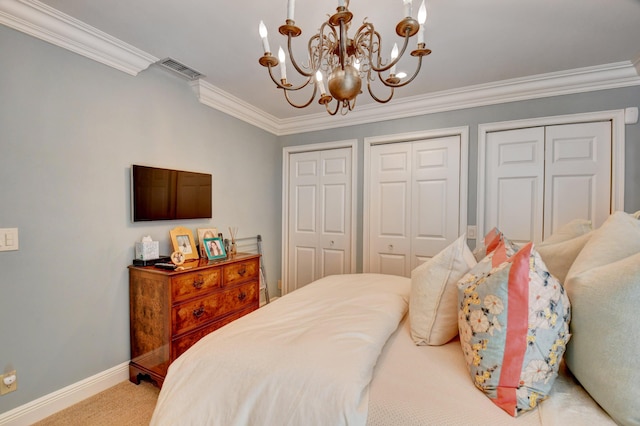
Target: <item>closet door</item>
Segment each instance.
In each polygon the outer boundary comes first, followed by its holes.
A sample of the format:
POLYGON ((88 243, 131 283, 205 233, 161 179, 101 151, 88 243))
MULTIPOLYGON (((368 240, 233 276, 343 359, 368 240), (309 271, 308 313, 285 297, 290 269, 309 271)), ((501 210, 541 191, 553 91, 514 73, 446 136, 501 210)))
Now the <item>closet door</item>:
POLYGON ((496 226, 512 241, 520 243, 531 241, 540 242, 558 228, 576 218, 590 219, 595 227, 600 226, 611 212, 611 153, 612 145, 611 121, 544 126, 487 133, 485 152, 485 189, 483 233, 496 226))
POLYGON ((487 135, 485 168, 486 172, 485 205, 485 218, 484 233, 497 226, 511 241, 518 243, 541 240, 543 229, 544 164, 545 159, 544 140, 544 127, 494 132, 487 135))
POLYGON ((352 200, 351 187, 351 148, 344 148, 322 151, 303 152, 291 154, 289 162, 288 203, 288 254, 287 287, 290 292, 324 276, 351 272, 351 204, 352 200))
POLYGON ((459 199, 460 181, 460 136, 453 136, 412 143, 412 191, 411 222, 411 250, 412 256, 410 268, 414 268, 437 254, 458 238, 459 234, 459 221, 460 203, 459 199))
POLYGON ((595 227, 599 227, 612 212, 611 199, 611 121, 589 123, 552 126, 546 127, 545 203, 544 216, 544 238, 548 237, 559 227, 576 218, 590 219, 595 227))
POLYGON ((411 212, 411 162, 412 148, 411 143, 395 143, 371 146, 370 204, 370 236, 369 240, 370 244, 369 256, 370 268, 369 272, 406 276, 411 264, 411 240, 410 236, 411 212))
POLYGON ((460 135, 419 141, 373 145, 370 152, 369 201, 368 211, 369 217, 368 241, 370 246, 364 250, 368 257, 369 272, 408 276, 415 267, 432 257, 454 241, 460 234, 460 164, 461 144, 460 135))

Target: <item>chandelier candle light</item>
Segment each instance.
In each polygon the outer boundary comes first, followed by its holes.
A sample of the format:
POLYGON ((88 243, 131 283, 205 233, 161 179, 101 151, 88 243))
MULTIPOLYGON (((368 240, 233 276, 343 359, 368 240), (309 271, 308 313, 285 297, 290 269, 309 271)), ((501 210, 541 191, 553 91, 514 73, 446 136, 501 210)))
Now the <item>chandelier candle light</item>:
POLYGON ((354 109, 357 95, 361 93, 362 81, 366 80, 368 92, 375 101, 381 103, 389 102, 393 96, 395 88, 405 86, 415 79, 420 70, 423 56, 428 56, 432 52, 424 46, 424 26, 427 16, 424 0, 419 9, 417 22, 412 16, 412 0, 403 0, 405 18, 396 25, 396 34, 405 40, 400 50, 396 42, 393 47, 388 63, 383 60, 381 52, 381 37, 372 24, 364 21, 352 38, 347 35, 353 15, 348 9, 349 0, 338 0, 337 12, 322 24, 318 32, 311 37, 308 43, 308 65, 300 66, 294 59, 292 48, 292 39, 301 35, 303 31, 295 25, 294 16, 295 0, 288 0, 286 23, 279 27, 279 33, 287 37, 289 60, 294 68, 305 80, 299 85, 295 86, 287 81, 285 50, 280 47, 277 58, 272 55, 267 36, 267 28, 261 20, 259 27, 259 33, 262 40, 264 55, 259 59, 259 63, 268 69, 271 78, 278 88, 282 89, 288 103, 297 108, 304 108, 310 105, 319 90, 320 94, 318 103, 324 105, 329 115, 335 115, 339 111, 343 115, 354 109), (396 66, 406 51, 410 38, 417 34, 417 47, 409 53, 418 59, 416 70, 408 80, 405 73, 396 73, 396 66), (289 96, 289 91, 297 91, 311 85, 312 95, 305 103, 299 104, 294 103, 289 96), (371 83, 376 80, 376 74, 382 84, 390 89, 387 98, 378 97, 373 93, 371 83), (273 76, 273 68, 280 65, 280 81, 273 76), (323 82, 323 75, 328 75, 327 81, 328 95, 323 82), (335 98, 335 105, 330 105, 335 98))

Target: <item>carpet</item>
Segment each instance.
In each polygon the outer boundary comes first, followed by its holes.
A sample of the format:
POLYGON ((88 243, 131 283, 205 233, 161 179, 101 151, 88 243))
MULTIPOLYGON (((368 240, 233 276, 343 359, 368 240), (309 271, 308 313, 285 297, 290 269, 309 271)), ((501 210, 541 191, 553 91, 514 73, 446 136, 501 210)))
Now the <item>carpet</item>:
POLYGON ((157 401, 159 389, 148 382, 142 381, 140 385, 136 385, 127 380, 48 417, 33 425, 38 426, 107 426, 116 425, 129 426, 148 425, 157 401))

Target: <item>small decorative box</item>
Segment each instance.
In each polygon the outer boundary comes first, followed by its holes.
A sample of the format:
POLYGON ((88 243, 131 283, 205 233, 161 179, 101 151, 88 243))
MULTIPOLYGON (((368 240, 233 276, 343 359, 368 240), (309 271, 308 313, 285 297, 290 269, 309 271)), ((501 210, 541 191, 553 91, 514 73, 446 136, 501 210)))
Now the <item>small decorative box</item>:
POLYGON ((135 259, 147 260, 159 258, 159 241, 146 241, 142 242, 135 242, 135 259))

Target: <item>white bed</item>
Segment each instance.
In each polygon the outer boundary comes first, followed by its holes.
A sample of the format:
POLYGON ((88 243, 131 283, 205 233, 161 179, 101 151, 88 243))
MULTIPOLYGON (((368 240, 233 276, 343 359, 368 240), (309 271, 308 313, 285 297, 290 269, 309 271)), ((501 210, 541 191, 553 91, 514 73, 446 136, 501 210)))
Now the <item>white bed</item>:
POLYGON ((416 346, 411 339, 407 316, 411 279, 375 274, 354 274, 326 277, 290 294, 204 337, 170 366, 152 420, 151 425, 366 425, 454 425, 483 424, 554 425, 615 424, 564 370, 556 381, 551 397, 534 410, 515 418, 508 415, 474 387, 466 368, 459 341, 455 339, 443 346, 416 346))

